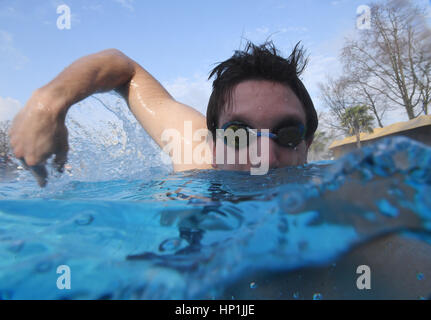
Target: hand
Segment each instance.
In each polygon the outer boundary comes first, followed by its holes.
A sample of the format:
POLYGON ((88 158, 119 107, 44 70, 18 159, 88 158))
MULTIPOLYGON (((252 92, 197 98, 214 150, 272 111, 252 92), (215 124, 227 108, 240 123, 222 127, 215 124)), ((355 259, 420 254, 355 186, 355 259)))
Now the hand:
POLYGON ((37 180, 39 186, 44 187, 47 181, 47 172, 45 166, 46 161, 51 155, 55 154, 54 164, 59 172, 63 172, 64 166, 67 160, 68 144, 68 132, 65 123, 65 113, 61 112, 62 108, 60 99, 53 99, 49 94, 43 93, 40 90, 35 92, 22 110, 17 115, 14 119, 9 133, 11 146, 16 157, 22 161, 23 165, 26 169, 30 170, 37 180))

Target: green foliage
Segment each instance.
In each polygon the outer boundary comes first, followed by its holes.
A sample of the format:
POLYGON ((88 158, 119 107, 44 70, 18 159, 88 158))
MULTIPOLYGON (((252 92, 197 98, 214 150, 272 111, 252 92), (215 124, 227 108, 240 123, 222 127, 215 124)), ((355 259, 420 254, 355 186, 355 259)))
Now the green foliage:
POLYGON ((369 114, 369 107, 365 105, 356 105, 358 106, 350 107, 345 109, 341 116, 340 122, 344 129, 348 134, 356 136, 357 146, 359 148, 361 147, 360 138, 360 132, 366 132, 373 133, 373 123, 374 117, 369 114))
POLYGON ((366 132, 373 133, 373 123, 374 117, 369 114, 369 110, 368 106, 364 105, 359 105, 352 107, 346 108, 344 112, 341 117, 341 124, 345 129, 347 133, 351 135, 358 134, 361 132, 366 132))

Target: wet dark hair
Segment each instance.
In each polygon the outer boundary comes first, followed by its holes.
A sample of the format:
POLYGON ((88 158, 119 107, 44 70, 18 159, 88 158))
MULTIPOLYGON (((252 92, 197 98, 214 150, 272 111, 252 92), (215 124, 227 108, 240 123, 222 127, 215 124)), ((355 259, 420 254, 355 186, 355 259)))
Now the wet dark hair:
POLYGON ((304 70, 307 63, 308 59, 304 57, 305 52, 298 42, 288 58, 283 58, 275 47, 272 41, 268 41, 263 44, 258 46, 248 41, 243 51, 236 51, 232 57, 225 61, 218 64, 210 73, 209 79, 215 76, 213 83, 213 90, 209 100, 207 111, 207 127, 212 132, 214 140, 220 113, 225 110, 226 106, 231 106, 233 88, 241 82, 248 80, 267 80, 287 85, 296 95, 302 103, 306 117, 306 141, 310 142, 318 125, 318 117, 312 101, 305 87, 299 77, 304 70))

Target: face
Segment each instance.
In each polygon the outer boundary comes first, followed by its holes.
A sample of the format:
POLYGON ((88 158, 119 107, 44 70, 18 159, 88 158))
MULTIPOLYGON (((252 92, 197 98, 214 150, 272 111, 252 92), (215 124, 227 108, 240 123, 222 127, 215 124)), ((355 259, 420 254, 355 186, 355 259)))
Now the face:
MULTIPOLYGON (((293 122, 303 124, 306 129, 306 117, 305 112, 300 101, 291 89, 285 85, 264 80, 252 80, 239 83, 234 89, 232 93, 232 105, 220 114, 218 128, 222 128, 224 124, 233 121, 238 121, 247 125, 253 129, 268 129, 272 131, 285 125, 293 122)), ((259 139, 268 139, 268 143, 269 147, 268 152, 264 152, 260 154, 262 161, 267 161, 269 168, 275 168, 299 165, 306 163, 309 144, 303 139, 296 148, 290 148, 279 144, 273 139, 263 136, 256 139, 257 147, 261 144, 259 139)), ((251 165, 249 157, 246 164, 239 164, 237 155, 235 164, 216 164, 216 146, 213 144, 213 167, 225 170, 250 170, 251 165)), ((225 155, 228 148, 235 148, 225 145, 225 155)))

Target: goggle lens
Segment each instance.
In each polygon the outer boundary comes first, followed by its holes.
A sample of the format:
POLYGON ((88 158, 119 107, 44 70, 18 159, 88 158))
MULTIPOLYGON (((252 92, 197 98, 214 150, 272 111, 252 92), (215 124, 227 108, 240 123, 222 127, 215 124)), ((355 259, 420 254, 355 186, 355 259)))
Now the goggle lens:
MULTIPOLYGON (((305 127, 301 124, 297 124, 299 125, 294 125, 283 127, 277 130, 276 134, 270 132, 268 136, 281 146, 290 148, 294 148, 298 146, 304 139, 305 135, 305 127)), ((226 131, 227 130, 231 130, 235 135, 234 139, 224 136, 224 143, 236 149, 240 149, 244 147, 249 145, 250 141, 250 134, 254 134, 258 136, 263 136, 262 132, 250 129, 250 127, 244 124, 237 122, 228 122, 221 128, 226 131), (242 129, 245 132, 237 132, 242 129)))

